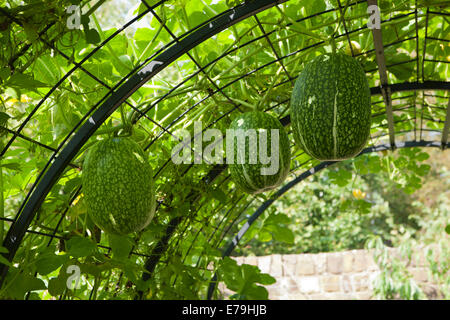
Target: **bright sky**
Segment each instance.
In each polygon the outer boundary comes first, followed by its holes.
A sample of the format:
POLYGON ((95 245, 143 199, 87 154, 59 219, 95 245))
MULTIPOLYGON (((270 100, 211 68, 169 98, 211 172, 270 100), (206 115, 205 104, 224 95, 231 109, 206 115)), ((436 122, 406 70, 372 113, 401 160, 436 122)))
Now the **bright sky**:
MULTIPOLYGON (((102 29, 108 29, 113 27, 118 28, 122 27, 125 23, 129 21, 137 15, 133 13, 138 9, 141 2, 140 0, 109 0, 103 4, 96 12, 97 19, 98 19, 102 29)), ((134 23, 128 28, 132 30, 139 28, 145 27, 150 28, 149 22, 151 19, 151 14, 147 14, 144 18, 134 23)))

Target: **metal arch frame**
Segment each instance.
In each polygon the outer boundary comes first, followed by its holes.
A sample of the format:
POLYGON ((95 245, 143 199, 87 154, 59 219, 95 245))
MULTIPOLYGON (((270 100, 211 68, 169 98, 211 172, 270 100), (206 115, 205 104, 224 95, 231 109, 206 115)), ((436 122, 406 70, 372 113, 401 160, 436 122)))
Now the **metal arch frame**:
MULTIPOLYGON (((170 221, 165 236, 158 242, 157 247, 150 258, 147 261, 144 267, 148 272, 143 274, 142 279, 144 281, 148 280, 153 272, 160 258, 160 255, 165 246, 167 246, 169 240, 175 229, 181 221, 178 217, 170 221)), ((450 90, 450 82, 431 81, 427 81, 424 83, 412 82, 398 83, 390 85, 391 91, 392 93, 399 92, 421 90, 450 90)), ((205 178, 205 182, 211 182, 225 170, 227 166, 225 165, 216 165, 205 178)), ((283 126, 286 126, 290 124, 290 116, 288 115, 279 119, 283 126)), ((371 95, 382 95, 380 87, 371 87, 371 95)), ((143 293, 138 291, 137 299, 141 298, 143 293)), ((401 148, 402 143, 398 144, 401 148)), ((403 133, 402 131, 397 133, 403 133)), ((390 148, 392 149, 392 144, 390 148)))
POLYGON ((450 97, 449 99, 446 111, 446 117, 443 130, 442 133, 441 144, 441 148, 444 149, 449 145, 447 144, 450 127, 450 97))
MULTIPOLYGON (((36 212, 53 186, 57 181, 65 168, 76 155, 84 144, 108 117, 135 91, 179 57, 210 37, 246 18, 288 0, 261 0, 257 2, 248 2, 235 8, 223 12, 206 24, 194 29, 195 31, 168 48, 151 61, 140 71, 131 77, 116 90, 107 99, 95 112, 75 133, 58 155, 55 155, 54 161, 42 177, 24 205, 17 215, 7 233, 4 244, 10 251, 5 255, 11 262, 28 227, 33 219, 36 212)), ((450 83, 440 82, 428 82, 426 83, 416 83, 400 85, 398 91, 422 89, 441 89, 448 90, 450 83)), ((211 182, 225 169, 223 168, 214 168, 205 178, 205 182, 211 182)), ((0 265, 0 288, 9 267, 4 265, 0 265)), ((372 93, 378 95, 377 88, 373 88, 372 93)))
MULTIPOLYGON (((251 226, 265 211, 269 207, 284 194, 299 183, 322 170, 335 164, 340 161, 324 161, 303 173, 283 186, 274 193, 271 198, 267 200, 250 216, 246 222, 232 239, 228 246, 226 246, 222 254, 222 258, 230 255, 234 249, 238 246, 239 242, 251 226)), ((396 148, 429 147, 442 148, 441 142, 433 141, 408 141, 406 142, 397 142, 396 148)), ((391 143, 387 144, 382 144, 366 148, 359 154, 356 157, 369 153, 392 149, 391 143)), ((215 273, 208 288, 207 299, 210 300, 215 290, 217 282, 217 274, 215 273)), ((450 148, 450 142, 445 145, 450 148)))
MULTIPOLYGON (((257 13, 287 1, 288 0, 260 0, 239 6, 224 12, 208 24, 201 27, 161 53, 138 72, 131 77, 110 96, 77 131, 57 157, 51 166, 42 178, 23 208, 15 222, 11 225, 2 245, 9 250, 4 256, 11 262, 15 255, 26 231, 38 209, 65 168, 76 155, 81 148, 93 134, 124 101, 143 85, 182 55, 214 35, 239 22, 257 13)), ((0 278, 0 286, 1 288, 9 267, 1 263, 0 278)))

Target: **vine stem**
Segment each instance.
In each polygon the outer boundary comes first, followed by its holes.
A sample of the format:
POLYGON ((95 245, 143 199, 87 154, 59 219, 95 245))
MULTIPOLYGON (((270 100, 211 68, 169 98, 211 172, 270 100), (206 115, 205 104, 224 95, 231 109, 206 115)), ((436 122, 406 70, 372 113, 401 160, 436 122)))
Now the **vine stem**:
POLYGON ((329 42, 331 46, 332 52, 334 55, 336 52, 336 48, 335 35, 339 29, 339 28, 342 23, 344 19, 345 13, 347 9, 349 4, 349 0, 347 0, 346 3, 346 4, 343 10, 341 10, 340 3, 339 1, 339 8, 340 16, 339 21, 333 32, 330 36, 328 42, 329 42))
POLYGON ((101 281, 101 277, 102 276, 98 275, 94 277, 94 282, 92 292, 91 292, 92 294, 90 298, 90 300, 94 300, 96 299, 99 286, 99 282, 101 281))
POLYGON ((252 104, 248 102, 235 98, 230 98, 233 102, 238 103, 242 105, 246 106, 250 108, 254 111, 257 111, 257 105, 252 104))
POLYGON ((294 20, 290 17, 285 14, 278 6, 275 6, 275 7, 281 14, 283 16, 291 23, 292 23, 292 26, 295 27, 295 28, 297 32, 302 34, 307 35, 315 39, 323 41, 326 41, 327 39, 321 35, 316 34, 311 32, 305 28, 301 26, 298 22, 294 20))
POLYGON ((330 38, 329 42, 331 46, 332 52, 334 55, 336 52, 336 42, 333 34, 330 38))
POLYGON ((163 28, 163 25, 160 25, 157 31, 150 42, 147 44, 146 48, 142 52, 138 58, 138 61, 141 61, 148 53, 148 52, 155 42, 157 38, 161 32, 163 28))
MULTIPOLYGON (((116 53, 112 48, 110 45, 110 43, 106 43, 105 47, 106 47, 111 54, 111 57, 120 65, 125 69, 128 71, 131 71, 131 69, 123 62, 119 58, 116 53)), ((101 28, 99 23, 95 15, 96 14, 92 14, 92 17, 98 32, 101 34, 102 38, 105 38, 105 35, 102 29, 101 28)))
MULTIPOLYGON (((142 114, 142 115, 148 113, 154 107, 156 112, 158 105, 160 104, 153 105, 149 101, 141 103, 140 104, 136 106, 137 107, 131 111, 129 118, 129 123, 133 124, 137 121, 136 117, 142 114), (145 108, 140 111, 138 111, 140 107, 145 107, 143 106, 147 105, 145 108)), ((193 85, 189 85, 183 89, 178 90, 180 91, 175 91, 165 97, 165 99, 166 99, 180 95, 187 94, 187 93, 197 91, 201 89, 198 85, 194 86, 193 85)), ((164 120, 178 110, 179 105, 176 109, 175 107, 169 114, 168 113, 162 121, 164 120)), ((160 100, 163 95, 163 94, 159 96, 155 96, 155 99, 160 100)), ((187 102, 183 102, 183 106, 185 103, 187 102)))
POLYGON ((107 1, 105 0, 99 0, 96 4, 91 7, 90 8, 86 14, 84 15, 89 16, 93 13, 105 2, 107 1))
POLYGON ((123 128, 125 135, 131 135, 132 133, 132 126, 128 121, 125 110, 125 106, 122 104, 120 107, 120 111, 123 128))
POLYGON ((267 90, 265 94, 262 99, 259 100, 256 106, 256 110, 259 107, 263 107, 263 105, 267 99, 268 96, 272 90, 275 84, 276 83, 277 83, 281 75, 281 73, 283 69, 282 67, 279 67, 278 71, 277 71, 274 79, 271 83, 270 87, 267 90))

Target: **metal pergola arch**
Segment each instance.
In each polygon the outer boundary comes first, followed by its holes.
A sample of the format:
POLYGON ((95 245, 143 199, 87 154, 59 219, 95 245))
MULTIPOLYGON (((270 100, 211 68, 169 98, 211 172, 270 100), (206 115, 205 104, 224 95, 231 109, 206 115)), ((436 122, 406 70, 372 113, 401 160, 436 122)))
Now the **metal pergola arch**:
MULTIPOLYGON (((178 58, 199 44, 242 20, 253 16, 257 19, 256 14, 287 1, 276 1, 262 0, 247 2, 220 14, 216 17, 205 22, 191 30, 187 34, 175 39, 162 50, 153 55, 151 59, 147 59, 113 88, 109 88, 110 92, 90 110, 80 122, 54 152, 51 158, 31 189, 14 219, 8 219, 12 224, 8 231, 3 245, 10 250, 6 257, 11 261, 20 245, 21 241, 40 206, 65 169, 92 135, 122 103, 128 103, 127 98, 134 92, 178 58)), ((371 88, 372 95, 381 95, 386 99, 385 87, 389 89, 389 96, 396 92, 422 90, 438 90, 449 91, 450 83, 441 81, 431 81, 422 79, 422 81, 390 84, 371 88)), ((169 222, 165 235, 154 249, 152 256, 148 257, 145 267, 150 272, 143 275, 144 280, 149 278, 177 227, 183 222, 181 217, 176 217, 169 222)), ((409 141, 404 144, 392 143, 388 146, 382 145, 365 149, 363 153, 379 151, 387 148, 398 147, 428 146, 445 148, 449 146, 448 139, 450 105, 449 101, 441 142, 429 141, 409 141)), ((225 170, 227 166, 216 166, 203 178, 204 184, 212 184, 225 170)), ((303 179, 296 178, 278 190, 275 194, 276 199, 303 179)), ((21 137, 21 130, 26 124, 26 120, 19 129, 12 132, 13 136, 2 151, 0 155, 4 154, 17 137, 21 137)), ((225 252, 228 256, 237 244, 240 238, 247 229, 242 228, 234 238, 232 243, 225 252)), ((166 1, 161 1, 151 6, 142 1, 147 5, 148 10, 131 21, 124 28, 145 14, 152 11, 166 1)), ((267 202, 258 209, 249 221, 249 225, 258 217, 271 202, 267 202)), ((312 171, 308 170, 303 173, 301 177, 314 173, 326 167, 332 163, 321 163, 312 171)), ((0 285, 5 278, 8 268, 2 264, 0 285)), ((83 61, 75 64, 74 70, 83 68, 82 64, 90 58, 90 54, 83 61)), ((65 80, 66 75, 50 91, 42 101, 49 97, 53 90, 65 80)), ((279 119, 286 126, 290 121, 288 115, 279 119)), ((279 63, 286 57, 276 55, 276 60, 270 63, 279 63)), ((167 128, 161 127, 162 133, 169 132, 170 124, 167 128)), ((219 92, 224 88, 216 87, 212 94, 219 92)), ((139 117, 137 121, 146 114, 138 111, 139 117)), ((50 237, 50 242, 56 235, 56 230, 50 237)), ((114 36, 111 36, 100 45, 102 46, 114 36)), ((295 80, 288 74, 288 82, 295 80)), ((345 34, 336 37, 346 36, 349 40, 347 29, 345 34)), ((269 40, 266 34, 263 30, 263 38, 269 40)), ((236 104, 231 112, 239 108, 236 104)), ((199 72, 203 72, 205 66, 200 68, 199 72)), ((366 1, 360 1, 353 4, 364 3, 366 1)), ((339 11, 343 8, 339 3, 339 11)), ((199 195, 191 195, 196 199, 199 195)), ((152 141, 146 148, 151 147, 152 141)), ((162 202, 158 206, 165 206, 162 202)), ((32 118, 31 113, 27 119, 32 118)), ((393 133, 389 130, 391 138, 393 133)), ((35 110, 39 109, 40 103, 35 110)), ((287 56, 294 54, 290 52, 287 56)))

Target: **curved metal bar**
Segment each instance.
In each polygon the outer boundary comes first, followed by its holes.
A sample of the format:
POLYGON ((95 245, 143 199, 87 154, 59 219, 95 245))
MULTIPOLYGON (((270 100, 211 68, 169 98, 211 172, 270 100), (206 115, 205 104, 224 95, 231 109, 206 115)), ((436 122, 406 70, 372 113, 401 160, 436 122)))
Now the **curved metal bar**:
MULTIPOLYGON (((222 13, 207 24, 203 25, 164 51, 146 65, 142 70, 135 74, 116 90, 74 134, 62 151, 55 158, 52 164, 42 177, 23 207, 19 212, 15 221, 9 229, 3 244, 9 251, 4 256, 11 262, 22 240, 24 235, 36 212, 66 167, 101 124, 133 93, 154 76, 165 68, 178 58, 199 44, 225 29, 257 13, 284 2, 288 0, 261 0, 249 2, 222 13)), ((440 82, 426 83, 399 84, 398 91, 408 90, 431 89, 450 90, 450 83, 440 82)), ((0 264, 0 288, 8 271, 8 266, 0 264)), ((375 87, 373 94, 380 94, 375 87)))
MULTIPOLYGON (((339 161, 325 161, 304 172, 297 177, 286 184, 274 193, 269 200, 266 200, 249 218, 247 222, 243 225, 223 252, 222 257, 229 256, 239 243, 239 242, 251 226, 265 211, 272 204, 285 193, 302 181, 314 174, 338 162, 339 161)), ((441 142, 433 141, 410 141, 406 142, 396 142, 396 148, 429 147, 441 148, 442 146, 441 142)), ((359 154, 355 157, 358 157, 364 154, 386 150, 391 150, 391 144, 382 144, 380 145, 366 148, 359 154)), ((217 284, 217 274, 215 273, 208 288, 207 299, 211 299, 217 284)), ((447 147, 449 147, 450 143, 447 143, 447 147)))
MULTIPOLYGON (((80 128, 66 146, 56 158, 52 165, 45 174, 28 200, 16 221, 9 229, 2 245, 8 249, 8 253, 4 255, 9 261, 13 259, 27 229, 41 204, 66 167, 92 135, 125 100, 154 76, 165 68, 182 55, 219 32, 257 13, 286 1, 287 0, 260 0, 242 5, 228 11, 228 14, 223 14, 181 40, 160 54, 136 74, 131 77, 108 98, 80 128)), ((0 288, 3 283, 9 267, 1 263, 0 278, 0 288)))
MULTIPOLYGON (((392 93, 397 92, 403 91, 424 90, 450 90, 450 82, 438 81, 425 81, 423 82, 413 82, 397 83, 388 85, 392 93)), ((375 87, 371 89, 371 95, 377 94, 381 94, 381 87, 375 87)))

